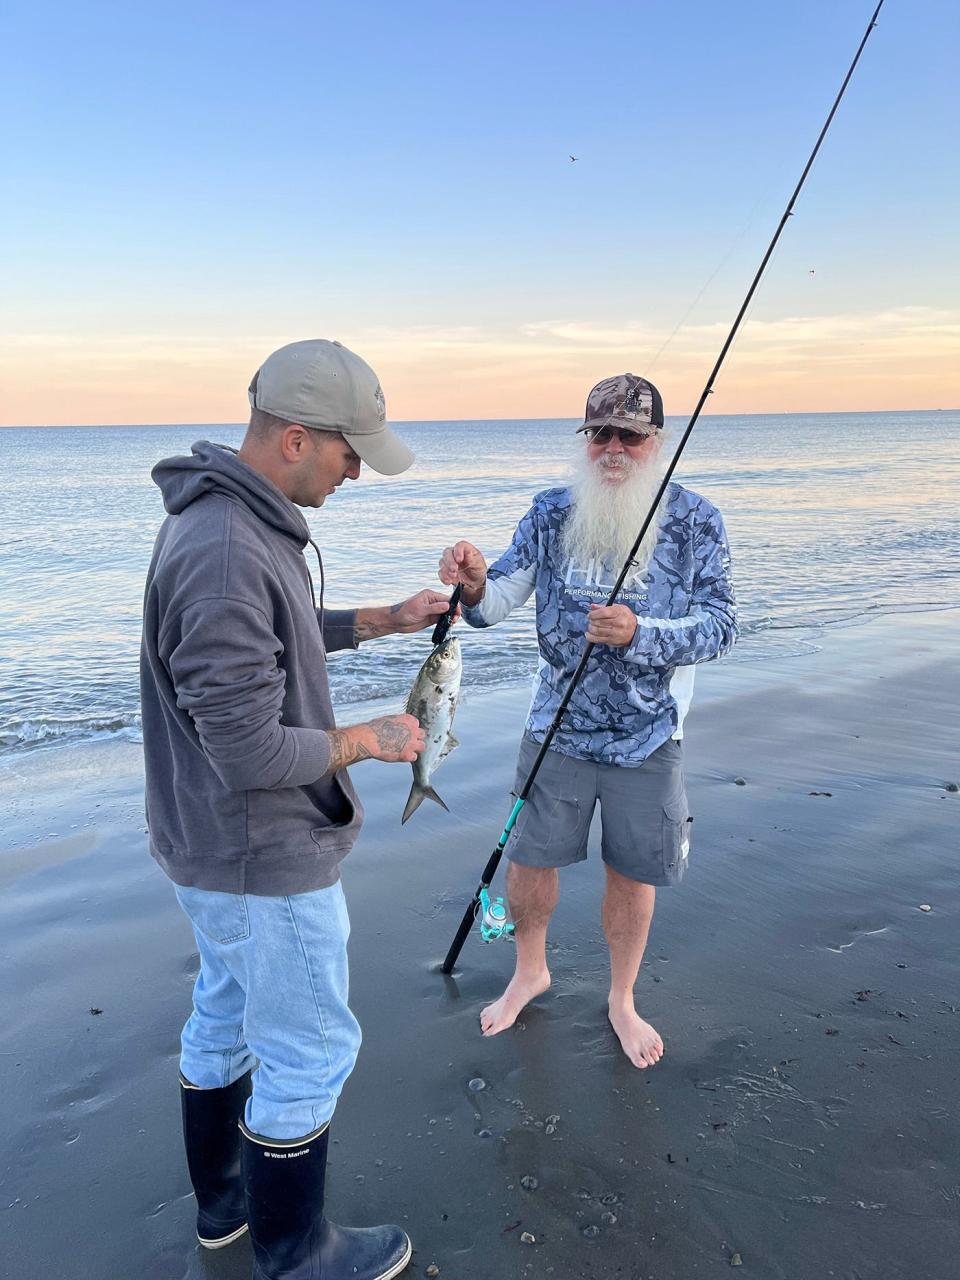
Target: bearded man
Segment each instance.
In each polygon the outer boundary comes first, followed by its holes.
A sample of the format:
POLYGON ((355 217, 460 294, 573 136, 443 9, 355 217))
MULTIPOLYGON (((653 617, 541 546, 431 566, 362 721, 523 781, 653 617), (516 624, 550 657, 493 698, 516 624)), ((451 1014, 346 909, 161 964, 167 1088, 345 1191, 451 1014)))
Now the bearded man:
POLYGON ((693 664, 715 658, 733 646, 737 631, 728 545, 721 515, 709 501, 676 483, 669 484, 615 605, 604 604, 662 481, 662 399, 655 386, 633 373, 601 380, 589 393, 574 483, 539 493, 516 529, 510 548, 489 570, 479 549, 463 540, 443 551, 439 575, 444 584, 462 583, 463 617, 474 628, 495 625, 536 592, 539 665, 516 773, 516 790, 523 786, 588 639, 596 645, 506 846, 508 897, 516 929, 516 971, 502 996, 480 1013, 483 1035, 492 1036, 512 1026, 523 1007, 550 986, 545 947, 549 921, 559 896, 558 868, 585 859, 592 816, 600 804, 606 881, 602 917, 610 954, 609 1019, 626 1055, 638 1069, 655 1064, 665 1051, 660 1034, 636 1011, 634 989, 652 918, 657 887, 677 884, 687 868, 690 823, 683 774, 681 734, 693 687, 693 664))

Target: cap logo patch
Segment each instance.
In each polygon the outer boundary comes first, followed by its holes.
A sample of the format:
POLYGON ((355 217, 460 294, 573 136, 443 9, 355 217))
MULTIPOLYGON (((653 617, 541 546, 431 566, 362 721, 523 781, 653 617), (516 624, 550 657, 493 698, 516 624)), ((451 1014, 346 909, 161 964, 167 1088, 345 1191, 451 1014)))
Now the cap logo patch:
POLYGON ((375 391, 375 397, 379 420, 382 422, 386 420, 385 396, 380 385, 378 384, 375 391))
POLYGON ((631 386, 627 391, 624 402, 624 409, 626 413, 637 414, 643 414, 647 412, 646 408, 642 402, 642 393, 640 387, 636 386, 631 386))

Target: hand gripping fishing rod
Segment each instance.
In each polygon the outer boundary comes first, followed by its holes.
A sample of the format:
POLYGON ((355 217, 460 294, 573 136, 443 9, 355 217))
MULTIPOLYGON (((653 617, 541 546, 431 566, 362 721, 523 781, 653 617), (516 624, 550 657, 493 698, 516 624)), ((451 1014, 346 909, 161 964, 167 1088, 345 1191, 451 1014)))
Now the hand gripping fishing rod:
MULTIPOLYGON (((759 284, 835 115, 882 7, 880 0, 873 14, 831 109, 731 328, 634 543, 606 603, 608 607, 614 603, 635 560, 639 547, 656 512, 685 447, 759 284)), ((483 871, 480 884, 464 915, 441 968, 443 974, 451 973, 475 918, 482 894, 492 882, 509 837, 562 720, 565 711, 582 676, 594 647, 593 642, 587 642, 578 665, 563 695, 556 714, 541 745, 528 776, 519 792, 500 838, 483 871)))

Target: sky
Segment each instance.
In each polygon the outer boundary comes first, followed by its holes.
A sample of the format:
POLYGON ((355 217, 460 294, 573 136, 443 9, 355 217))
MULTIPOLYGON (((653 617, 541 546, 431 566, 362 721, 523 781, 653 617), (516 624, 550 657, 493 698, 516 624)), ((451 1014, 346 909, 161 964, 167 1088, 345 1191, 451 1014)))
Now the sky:
MULTIPOLYGON (((577 417, 592 383, 627 368, 658 383, 668 414, 692 409, 874 9, 871 0, 727 0, 576 0, 393 0, 389 3, 75 3, 13 0, 3 21, 0 102, 7 125, 0 205, 0 425, 241 422, 250 375, 273 348, 304 337, 339 338, 377 369, 392 420, 577 417)), ((956 53, 960 24, 957 0, 888 0, 709 406, 719 413, 945 408, 960 405, 960 352, 956 53)))

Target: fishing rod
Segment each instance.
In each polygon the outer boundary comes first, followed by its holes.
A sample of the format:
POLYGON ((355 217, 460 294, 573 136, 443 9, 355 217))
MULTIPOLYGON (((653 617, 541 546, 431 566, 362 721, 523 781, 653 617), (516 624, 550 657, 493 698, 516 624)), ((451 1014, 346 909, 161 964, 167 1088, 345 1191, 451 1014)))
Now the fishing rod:
MULTIPOLYGON (((638 534, 606 603, 607 608, 615 602, 630 570, 635 564, 638 550, 661 501, 683 451, 698 419, 768 264, 839 106, 884 2, 879 0, 834 102, 731 328, 638 534)), ((573 694, 582 676, 595 645, 588 640, 576 669, 567 686, 555 715, 523 786, 515 796, 515 802, 499 840, 483 871, 480 884, 462 919, 441 968, 443 974, 451 973, 476 916, 482 897, 492 882, 509 837, 557 731, 573 694)))

